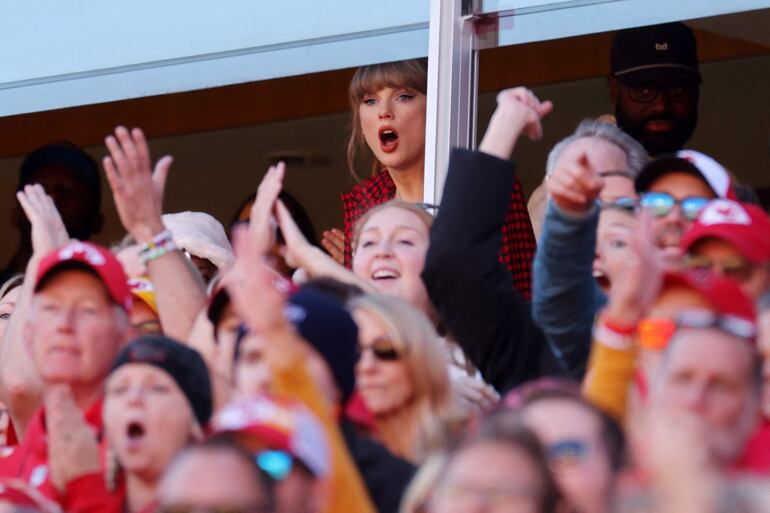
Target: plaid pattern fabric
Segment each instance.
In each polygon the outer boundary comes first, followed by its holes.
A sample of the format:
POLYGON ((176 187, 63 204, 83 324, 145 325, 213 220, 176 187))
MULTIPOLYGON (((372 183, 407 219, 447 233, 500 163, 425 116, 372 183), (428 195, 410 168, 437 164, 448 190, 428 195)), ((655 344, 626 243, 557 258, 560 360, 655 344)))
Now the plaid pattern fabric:
MULTIPOLYGON (((532 265, 536 247, 536 241, 527 210, 525 197, 519 179, 515 178, 505 222, 502 228, 503 243, 499 255, 499 260, 511 271, 515 287, 524 298, 531 299, 532 265)), ((358 183, 350 192, 341 194, 344 209, 345 265, 350 269, 352 256, 352 238, 357 220, 370 208, 395 198, 396 188, 387 171, 383 170, 371 177, 358 183)))

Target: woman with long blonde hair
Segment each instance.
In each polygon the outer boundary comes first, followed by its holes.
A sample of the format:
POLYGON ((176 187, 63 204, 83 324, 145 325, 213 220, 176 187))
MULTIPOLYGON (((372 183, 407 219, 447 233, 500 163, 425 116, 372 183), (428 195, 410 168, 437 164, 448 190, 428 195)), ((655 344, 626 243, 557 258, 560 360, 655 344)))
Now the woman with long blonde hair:
POLYGON ((414 462, 420 462, 430 450, 442 446, 447 440, 458 417, 443 351, 432 323, 421 313, 405 302, 395 298, 379 295, 365 295, 352 300, 349 306, 359 327, 359 358, 356 369, 356 387, 373 418, 376 430, 375 436, 393 453, 414 462))

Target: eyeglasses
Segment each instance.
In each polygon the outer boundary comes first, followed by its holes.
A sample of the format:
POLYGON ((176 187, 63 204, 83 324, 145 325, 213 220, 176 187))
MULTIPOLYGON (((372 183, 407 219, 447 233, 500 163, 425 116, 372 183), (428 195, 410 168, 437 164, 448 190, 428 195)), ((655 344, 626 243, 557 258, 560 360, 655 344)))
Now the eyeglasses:
POLYGON ((396 361, 400 359, 401 355, 401 351, 397 348, 395 346, 392 341, 384 338, 378 338, 370 345, 359 345, 357 349, 359 357, 367 350, 371 350, 376 359, 382 361, 396 361))
POLYGON ((256 454, 256 462, 260 469, 267 473, 274 481, 281 481, 289 475, 293 467, 294 460, 292 456, 285 451, 271 450, 266 450, 256 454))
POLYGON ((693 94, 696 88, 694 85, 681 82, 673 82, 675 83, 661 84, 648 83, 638 85, 626 86, 630 98, 634 101, 640 103, 650 103, 656 100, 662 94, 666 95, 671 101, 678 102, 684 101, 690 98, 693 94))
POLYGON ((591 444, 584 440, 573 438, 569 438, 560 440, 548 445, 546 449, 546 454, 549 465, 555 470, 563 470, 575 467, 585 462, 590 454, 591 450, 591 444))
POLYGON ((274 510, 266 504, 258 504, 247 506, 225 505, 219 505, 201 506, 189 504, 174 504, 172 505, 160 506, 155 513, 270 513, 274 510))
POLYGON ((682 214, 687 220, 692 221, 696 220, 699 214, 709 202, 710 198, 692 196, 679 200, 675 199, 672 195, 664 192, 649 192, 642 195, 640 203, 642 207, 648 209, 657 217, 665 217, 678 205, 682 214))
POLYGON ((610 201, 599 201, 599 207, 603 210, 619 210, 631 214, 635 214, 637 209, 639 206, 639 199, 628 197, 620 197, 610 201))
POLYGON ((677 328, 693 328, 697 329, 716 328, 735 337, 750 340, 754 339, 756 335, 756 327, 754 323, 748 320, 729 314, 719 314, 706 310, 690 310, 682 312, 676 316, 675 321, 677 328))
POLYGON ((691 256, 689 255, 684 257, 683 264, 686 268, 701 272, 709 272, 723 276, 744 283, 749 280, 752 276, 756 266, 741 257, 737 256, 720 261, 713 260, 705 256, 691 256))

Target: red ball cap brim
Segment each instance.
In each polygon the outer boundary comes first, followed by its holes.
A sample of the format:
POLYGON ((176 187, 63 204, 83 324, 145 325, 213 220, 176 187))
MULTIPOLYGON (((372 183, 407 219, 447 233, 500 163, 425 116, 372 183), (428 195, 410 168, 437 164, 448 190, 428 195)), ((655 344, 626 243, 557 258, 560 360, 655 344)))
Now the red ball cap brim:
POLYGON ((132 296, 126 275, 121 264, 108 249, 94 243, 74 241, 46 255, 39 264, 35 283, 35 292, 39 291, 45 279, 58 269, 69 264, 75 263, 82 264, 95 272, 105 286, 112 300, 128 313, 132 306, 132 296))

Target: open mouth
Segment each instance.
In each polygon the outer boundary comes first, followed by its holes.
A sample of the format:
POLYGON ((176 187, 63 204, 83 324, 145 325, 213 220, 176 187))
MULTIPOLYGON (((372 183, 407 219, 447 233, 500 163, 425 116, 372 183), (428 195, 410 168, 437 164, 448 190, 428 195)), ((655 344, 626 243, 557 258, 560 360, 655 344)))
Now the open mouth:
POLYGON ((130 441, 134 441, 135 442, 139 440, 144 436, 145 432, 145 428, 142 422, 136 421, 131 421, 127 426, 126 433, 130 441))
POLYGON ((607 275, 602 271, 598 270, 593 272, 593 276, 599 286, 603 290, 608 290, 610 287, 610 281, 607 275))
POLYGON ((379 269, 374 271, 371 275, 371 279, 375 281, 379 281, 394 280, 400 278, 400 273, 394 270, 390 269, 379 269))
POLYGON ((396 150, 398 146, 399 142, 399 137, 397 131, 391 127, 381 127, 378 133, 381 147, 382 151, 388 153, 396 150))

